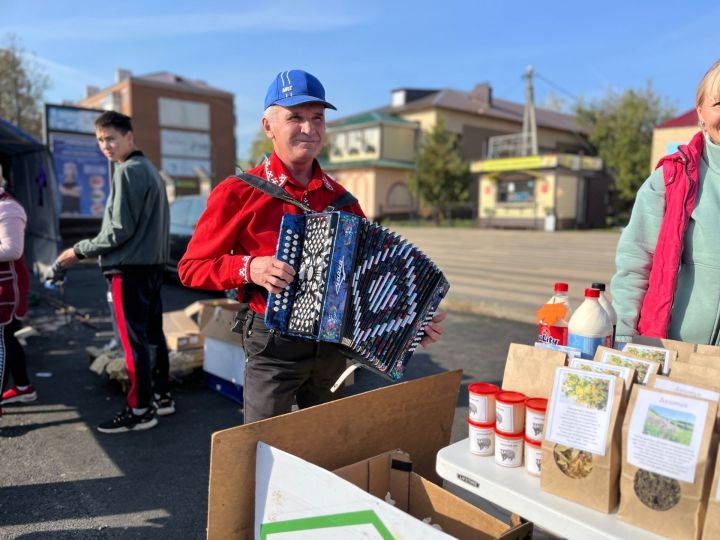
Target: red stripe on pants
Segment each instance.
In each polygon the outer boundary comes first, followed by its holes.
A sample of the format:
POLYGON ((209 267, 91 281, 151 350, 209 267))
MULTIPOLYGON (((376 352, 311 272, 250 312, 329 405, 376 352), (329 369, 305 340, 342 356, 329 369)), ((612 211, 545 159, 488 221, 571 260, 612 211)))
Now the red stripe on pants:
POLYGON ((127 397, 127 402, 130 407, 137 408, 137 378, 135 368, 135 361, 130 343, 124 312, 122 289, 123 290, 121 274, 117 274, 112 276, 111 286, 112 290, 113 303, 118 331, 123 348, 125 352, 125 359, 130 385, 129 391, 127 397))

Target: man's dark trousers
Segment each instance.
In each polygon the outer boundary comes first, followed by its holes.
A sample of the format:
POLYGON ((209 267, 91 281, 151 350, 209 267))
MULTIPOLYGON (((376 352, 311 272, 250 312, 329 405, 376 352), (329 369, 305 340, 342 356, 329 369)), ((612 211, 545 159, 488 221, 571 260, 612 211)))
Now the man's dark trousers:
POLYGON ((266 327, 262 315, 249 311, 243 334, 246 359, 243 394, 244 398, 244 422, 248 423, 290 412, 295 399, 300 408, 310 407, 342 397, 342 386, 334 394, 329 390, 346 368, 346 359, 332 344, 282 335, 266 327))

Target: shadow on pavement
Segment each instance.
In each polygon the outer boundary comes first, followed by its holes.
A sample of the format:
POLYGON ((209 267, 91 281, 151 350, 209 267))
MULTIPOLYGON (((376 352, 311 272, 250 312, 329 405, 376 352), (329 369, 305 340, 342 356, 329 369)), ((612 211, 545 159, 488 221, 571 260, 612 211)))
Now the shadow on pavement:
MULTIPOLYGON (((64 295, 34 285, 33 294, 42 298, 31 310, 31 323, 44 324, 46 330, 28 340, 27 352, 29 372, 40 398, 34 403, 7 406, 0 427, 0 538, 124 538, 182 539, 205 538, 211 433, 242 424, 242 407, 206 387, 201 370, 175 384, 172 390, 178 409, 175 415, 159 418, 159 426, 148 431, 109 435, 96 432, 96 425, 114 416, 124 405, 124 394, 119 384, 110 382, 90 371, 85 346, 102 346, 108 338, 97 339, 96 331, 110 331, 105 282, 96 266, 82 263, 69 271, 64 295), (57 315, 56 308, 68 305, 77 308, 69 315, 57 315)), ((475 380, 497 381, 501 378, 508 341, 526 342, 534 330, 533 326, 469 315, 451 314, 443 340, 429 351, 419 350, 410 361, 404 380, 411 380, 457 368, 465 370, 453 428, 453 441, 467 436, 467 384, 475 380)), ((163 297, 165 311, 181 309, 196 300, 218 294, 165 285, 163 297)), ((362 368, 356 371, 355 384, 348 388, 346 396, 394 384, 362 368)))
MULTIPOLYGON (((94 426, 114 416, 124 405, 124 394, 119 384, 105 380, 89 370, 89 358, 84 349, 90 345, 103 345, 107 338, 96 339, 95 332, 111 330, 110 323, 96 324, 93 320, 108 317, 104 280, 95 266, 81 265, 69 271, 64 295, 33 286, 34 295, 50 296, 51 305, 42 300, 31 309, 29 325, 36 319, 59 323, 56 328, 29 338, 26 350, 29 373, 38 393, 38 401, 31 403, 7 405, 0 428, 0 538, 205 538, 211 434, 216 431, 242 424, 242 407, 206 388, 201 370, 173 385, 173 394, 177 404, 177 414, 160 418, 158 427, 147 431, 108 435, 97 432, 94 426), (55 307, 63 304, 73 305, 80 316, 67 317, 55 314, 55 307), (37 377, 37 372, 45 372, 49 377, 37 377)), ((215 295, 166 285, 163 292, 165 311, 179 309, 196 300, 215 295)))

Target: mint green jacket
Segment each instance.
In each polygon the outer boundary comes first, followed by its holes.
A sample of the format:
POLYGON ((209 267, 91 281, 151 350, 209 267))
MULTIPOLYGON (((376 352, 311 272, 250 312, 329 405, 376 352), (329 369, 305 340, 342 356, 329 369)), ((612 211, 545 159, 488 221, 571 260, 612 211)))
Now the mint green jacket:
MULTIPOLYGON (((700 166, 696 203, 684 238, 680 269, 677 275, 677 286, 672 309, 668 337, 694 343, 719 344, 718 331, 720 327, 720 148, 705 135, 705 146, 700 166)), ((611 285, 613 305, 618 315, 617 340, 629 341, 634 334, 639 312, 646 289, 653 255, 664 212, 665 198, 665 185, 661 168, 652 173, 638 191, 630 222, 621 235, 616 252, 617 271, 611 285)))

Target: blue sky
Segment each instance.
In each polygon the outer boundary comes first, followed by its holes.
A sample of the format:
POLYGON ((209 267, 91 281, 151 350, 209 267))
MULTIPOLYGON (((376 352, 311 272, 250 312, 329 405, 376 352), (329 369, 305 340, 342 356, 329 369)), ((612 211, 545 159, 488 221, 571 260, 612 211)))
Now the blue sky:
POLYGON ((326 87, 328 99, 340 109, 328 115, 330 119, 385 105, 393 88, 406 87, 471 89, 476 83, 489 81, 496 97, 524 102, 523 74, 530 63, 541 77, 536 84, 536 102, 542 102, 548 93, 592 99, 603 96, 610 89, 640 88, 647 80, 681 112, 691 109, 696 85, 707 68, 720 54, 717 38, 720 4, 716 1, 599 2, 477 1, 455 2, 353 1, 192 2, 170 1, 107 3, 67 0, 63 2, 0 0, 0 42, 12 31, 52 79, 53 87, 45 96, 49 102, 81 99, 86 85, 107 86, 113 82, 116 67, 129 69, 136 75, 167 70, 235 93, 238 157, 243 159, 259 126, 263 100, 268 84, 279 71, 302 67, 319 77, 326 87))

